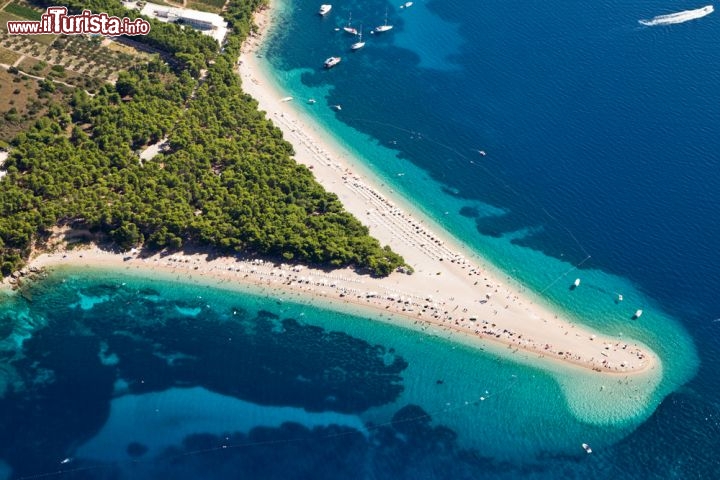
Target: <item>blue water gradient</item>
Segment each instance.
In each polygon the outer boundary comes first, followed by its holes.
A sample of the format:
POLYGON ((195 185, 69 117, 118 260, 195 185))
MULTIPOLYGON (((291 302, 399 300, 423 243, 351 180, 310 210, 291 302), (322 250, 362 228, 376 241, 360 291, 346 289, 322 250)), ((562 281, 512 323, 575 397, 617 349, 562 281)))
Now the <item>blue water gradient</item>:
POLYGON ((702 5, 686 1, 522 2, 518 1, 418 0, 407 10, 380 0, 334 2, 332 14, 320 19, 315 3, 284 0, 275 32, 262 54, 280 87, 392 188, 482 256, 569 316, 619 338, 638 338, 653 348, 664 362, 659 388, 587 382, 588 376, 550 373, 466 345, 442 331, 417 332, 372 319, 260 294, 230 294, 224 286, 128 276, 120 272, 66 270, 0 303, 0 478, 144 479, 287 478, 497 479, 714 478, 720 466, 715 454, 720 436, 719 377, 714 367, 720 358, 719 258, 713 240, 720 237, 718 146, 720 63, 717 13, 678 26, 642 27, 636 20, 702 5), (352 11, 353 25, 364 24, 366 48, 350 53, 351 37, 340 30, 352 11), (383 22, 386 7, 394 30, 376 36, 368 31, 383 22), (340 66, 325 72, 321 62, 331 54, 344 57, 340 66), (637 414, 612 420, 601 414, 612 410, 637 414), (646 312, 638 322, 629 318, 638 307, 646 312), (570 292, 568 285, 581 276, 582 287, 570 292), (583 441, 594 447, 592 456, 581 450, 583 441))
POLYGON ((490 466, 500 478, 508 472, 542 469, 546 456, 579 459, 586 455, 578 446, 583 440, 608 449, 638 426, 639 419, 628 419, 602 428, 579 420, 569 409, 560 385, 552 376, 448 338, 449 332, 409 330, 371 319, 335 312, 283 298, 229 292, 227 284, 172 279, 150 279, 106 270, 64 269, 0 303, 4 339, 1 345, 3 394, 0 398, 0 455, 16 479, 48 474, 77 475, 81 478, 231 478, 231 474, 256 478, 302 472, 299 478, 429 478, 439 468, 472 476, 490 466), (280 465, 274 461, 280 451, 286 458, 280 465), (17 332, 22 332, 23 343, 16 342, 17 332), (200 311, 189 316, 179 311, 200 311))
MULTIPOLYGON (((3 395, 0 399, 0 454, 9 478, 61 477, 98 479, 153 478, 503 478, 554 478, 569 468, 582 477, 599 470, 606 475, 624 466, 615 455, 645 427, 642 416, 602 425, 584 422, 570 409, 563 389, 554 376, 467 345, 440 330, 414 331, 374 319, 339 313, 265 294, 233 293, 227 283, 185 278, 146 279, 138 272, 64 268, 0 304, 3 395), (590 459, 579 445, 589 442, 598 454, 590 459), (14 340, 22 332, 22 346, 14 340)), ((619 392, 633 397, 637 390, 620 384, 619 392)), ((644 478, 644 470, 629 470, 628 478, 644 478)), ((615 378, 605 379, 608 392, 614 388, 615 378)), ((586 398, 601 398, 596 387, 586 398)), ((588 373, 574 378, 577 383, 588 380, 588 373)))
MULTIPOLYGON (((718 404, 713 400, 720 378, 711 367, 719 358, 720 308, 715 295, 720 283, 716 238, 720 237, 720 215, 714 205, 720 183, 718 164, 720 112, 716 86, 720 80, 718 19, 716 14, 681 25, 642 27, 638 19, 703 6, 690 2, 541 2, 446 0, 419 1, 406 10, 379 0, 336 4, 331 15, 321 19, 301 1, 282 1, 280 22, 263 52, 267 67, 281 88, 301 101, 297 106, 330 131, 390 186, 489 260, 549 301, 599 329, 642 339, 659 351, 665 364, 663 392, 677 391, 657 411, 666 413, 678 396, 689 395, 704 414, 689 429, 708 439, 717 429, 718 404), (351 10, 354 24, 378 25, 388 6, 394 31, 369 36, 364 50, 348 52, 352 38, 340 29, 351 10), (322 69, 323 58, 340 54, 344 62, 328 72, 322 69), (569 295, 567 287, 574 277, 582 277, 584 287, 569 295), (646 311, 641 322, 627 322, 636 307, 646 311), (312 106, 301 102, 304 98, 323 99, 312 106), (342 104, 341 112, 329 107, 342 104)), ((705 470, 682 466, 679 471, 692 477, 705 470)), ((664 478, 670 470, 658 470, 652 473, 664 478)))

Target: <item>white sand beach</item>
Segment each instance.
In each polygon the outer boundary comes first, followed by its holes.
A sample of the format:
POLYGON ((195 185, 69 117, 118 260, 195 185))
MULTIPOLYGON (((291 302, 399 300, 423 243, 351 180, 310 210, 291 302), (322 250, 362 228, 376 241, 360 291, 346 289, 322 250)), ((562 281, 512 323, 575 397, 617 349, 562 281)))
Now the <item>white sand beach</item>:
MULTIPOLYGON (((584 370, 593 375, 658 375, 661 369, 660 359, 649 348, 635 341, 604 335, 572 321, 545 305, 533 294, 486 263, 472 259, 476 257, 430 220, 424 217, 390 189, 356 164, 350 153, 334 142, 310 120, 294 109, 292 101, 280 101, 287 95, 275 89, 272 82, 265 78, 255 53, 263 38, 256 35, 248 38, 238 64, 244 90, 257 100, 260 106, 294 146, 297 161, 311 168, 316 178, 327 190, 336 193, 347 209, 369 227, 371 234, 403 256, 416 272, 411 275, 397 272, 381 279, 358 274, 349 269, 330 272, 291 265, 281 265, 255 259, 224 258, 208 260, 203 256, 178 254, 141 258, 134 254, 113 254, 94 247, 43 254, 33 260, 31 266, 84 265, 145 272, 150 269, 184 281, 202 279, 259 288, 274 295, 296 295, 332 309, 348 305, 367 309, 373 318, 382 313, 384 319, 418 329, 431 329, 462 337, 481 347, 490 346, 508 357, 531 359, 536 366, 556 369, 558 365, 584 370)), ((257 14, 256 21, 264 34, 271 25, 271 9, 257 14)))
POLYGON ((469 259, 475 256, 429 219, 422 215, 355 161, 352 155, 294 107, 293 101, 286 101, 287 93, 278 90, 262 69, 257 52, 272 25, 272 7, 257 13, 255 21, 259 28, 259 35, 251 36, 246 42, 238 65, 244 90, 259 102, 260 109, 283 131, 285 138, 294 145, 297 161, 311 168, 317 180, 328 190, 338 195, 345 207, 368 226, 372 235, 402 255, 416 271, 412 276, 396 273, 385 279, 362 278, 365 286, 363 293, 376 293, 381 297, 396 295, 422 300, 402 313, 470 333, 479 337, 505 343, 513 348, 529 350, 541 355, 604 371, 617 372, 639 372, 656 366, 660 359, 646 347, 606 337, 565 319, 537 301, 535 297, 523 289, 509 286, 518 284, 485 262, 475 263, 469 259), (423 307, 434 304, 443 306, 436 312, 423 307))
MULTIPOLYGON (((62 266, 104 268, 141 276, 155 273, 162 279, 207 285, 280 297, 302 303, 354 312, 365 311, 374 318, 382 317, 383 321, 483 347, 491 347, 492 351, 520 361, 530 359, 533 364, 555 370, 560 366, 608 374, 652 374, 660 366, 657 357, 645 347, 627 339, 621 341, 597 333, 565 320, 499 283, 493 284, 493 278, 465 263, 449 263, 437 267, 442 275, 403 274, 397 273, 382 279, 357 274, 351 268, 326 271, 296 265, 275 263, 255 258, 236 258, 224 257, 209 259, 203 254, 181 254, 142 256, 137 253, 113 253, 95 246, 41 254, 33 259, 29 267, 49 269, 62 266), (489 299, 476 296, 479 291, 492 292, 489 299)), ((419 264, 432 263, 425 260, 419 264)))

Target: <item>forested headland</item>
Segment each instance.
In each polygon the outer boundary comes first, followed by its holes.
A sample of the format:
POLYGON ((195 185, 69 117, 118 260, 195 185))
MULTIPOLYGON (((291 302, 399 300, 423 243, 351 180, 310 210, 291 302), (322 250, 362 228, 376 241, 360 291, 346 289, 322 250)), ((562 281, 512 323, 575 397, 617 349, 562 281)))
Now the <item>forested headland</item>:
MULTIPOLYGON (((121 73, 115 85, 105 84, 93 96, 77 88, 68 104, 52 104, 44 117, 10 142, 10 154, 3 167, 7 173, 0 181, 0 271, 6 276, 24 264, 33 249, 42 249, 54 226, 88 229, 105 237, 121 249, 175 250, 190 246, 229 254, 243 252, 326 267, 352 266, 385 276, 404 263, 401 257, 369 236, 367 228, 345 210, 335 195, 325 191, 314 179, 310 170, 294 162, 292 146, 282 138, 281 132, 258 110, 257 103, 242 91, 240 80, 234 71, 242 41, 252 29, 252 14, 265 0, 235 0, 224 14, 232 27, 222 51, 213 39, 192 30, 153 21, 149 36, 133 38, 162 51, 174 61, 157 60, 121 73), (137 152, 166 138, 167 148, 149 160, 141 161, 137 152)), ((135 13, 124 9, 117 0, 69 1, 69 11, 88 10, 132 17, 135 13)))

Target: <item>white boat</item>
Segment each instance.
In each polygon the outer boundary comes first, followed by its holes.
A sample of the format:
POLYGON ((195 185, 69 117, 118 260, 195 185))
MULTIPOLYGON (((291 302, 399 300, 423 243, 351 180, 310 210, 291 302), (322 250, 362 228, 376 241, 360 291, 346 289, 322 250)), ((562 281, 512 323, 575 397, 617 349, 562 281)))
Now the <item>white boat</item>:
POLYGON ((655 26, 677 24, 701 18, 713 13, 714 9, 713 5, 708 5, 701 8, 673 13, 671 14, 659 15, 650 19, 643 19, 638 21, 641 25, 648 26, 655 26))
POLYGON ((307 100, 307 103, 310 104, 315 104, 316 102, 317 101, 313 98, 311 98, 307 100))
POLYGON ((324 67, 328 69, 333 67, 337 65, 341 61, 341 57, 330 57, 326 59, 324 63, 324 67))
POLYGON ((343 27, 343 30, 348 33, 353 35, 357 35, 358 33, 357 29, 351 26, 351 14, 350 14, 347 25, 343 27))
POLYGON ((319 9, 319 15, 323 16, 330 12, 331 8, 332 10, 332 5, 330 4, 322 4, 319 9))
POLYGON ((359 33, 358 40, 358 41, 352 44, 350 49, 354 51, 364 47, 365 43, 362 39, 362 25, 359 33))
POLYGON ((388 17, 387 8, 386 10, 385 20, 384 24, 375 28, 375 32, 385 32, 391 30, 393 27, 393 25, 388 25, 388 17))
POLYGON ((617 301, 619 302, 623 301, 623 296, 622 294, 618 294, 617 301))
POLYGON ((576 279, 575 280, 573 284, 574 289, 575 288, 579 287, 579 286, 581 282, 582 281, 578 278, 576 279))
POLYGON ((633 319, 638 319, 643 314, 643 310, 641 309, 637 309, 633 316, 633 319))
POLYGON ((406 2, 402 5, 400 6, 401 10, 403 8, 408 8, 412 6, 413 4, 413 2, 411 1, 407 1, 409 2, 406 2))
POLYGON ((592 449, 591 448, 588 444, 584 443, 582 443, 582 447, 588 454, 592 453, 592 449))
POLYGON ((287 96, 289 97, 285 97, 281 99, 280 98, 280 102, 288 102, 293 100, 293 97, 291 96, 287 96))

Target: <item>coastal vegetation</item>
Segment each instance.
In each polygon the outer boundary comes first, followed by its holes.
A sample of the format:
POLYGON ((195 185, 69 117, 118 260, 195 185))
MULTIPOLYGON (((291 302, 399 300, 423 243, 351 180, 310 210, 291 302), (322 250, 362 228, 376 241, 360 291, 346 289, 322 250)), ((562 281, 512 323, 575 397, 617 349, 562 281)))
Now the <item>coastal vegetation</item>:
MULTIPOLYGON (((251 13, 262 5, 262 0, 245 0, 232 3, 225 13, 232 29, 221 53, 215 40, 194 31, 153 21, 150 35, 135 39, 163 52, 147 63, 119 73, 115 84, 105 83, 92 94, 76 87, 69 102, 49 102, 46 114, 10 142, 9 155, 2 169, 7 172, 0 182, 0 270, 5 276, 16 270, 35 248, 43 248, 54 227, 63 226, 86 229, 112 240, 119 249, 142 247, 152 250, 177 249, 192 245, 224 253, 255 253, 322 266, 352 266, 385 276, 404 263, 401 257, 368 235, 368 230, 314 180, 311 171, 292 160, 293 148, 257 107, 257 103, 244 93, 234 69, 242 41, 251 30, 251 13), (156 155, 141 155, 157 147, 156 155)), ((76 1, 67 2, 70 12, 88 8, 95 12, 133 16, 115 0, 76 1)), ((56 88, 52 81, 40 82, 37 93, 56 88)))
POLYGON ((27 75, 12 67, 8 71, 0 69, 0 146, 8 147, 6 142, 13 138, 19 133, 26 130, 38 119, 46 115, 49 105, 56 104, 69 101, 71 92, 62 86, 57 87, 44 81, 27 75))

